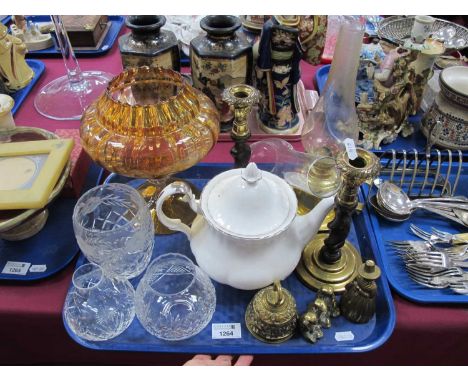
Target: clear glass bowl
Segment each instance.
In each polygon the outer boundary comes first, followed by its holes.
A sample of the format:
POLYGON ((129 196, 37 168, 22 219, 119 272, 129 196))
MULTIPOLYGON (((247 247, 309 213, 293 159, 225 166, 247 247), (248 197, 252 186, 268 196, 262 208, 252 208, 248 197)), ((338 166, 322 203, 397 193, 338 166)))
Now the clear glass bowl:
POLYGON ((154 242, 154 227, 151 214, 144 200, 136 190, 128 185, 113 183, 95 187, 87 192, 78 200, 73 213, 73 223, 75 235, 80 249, 89 261, 100 265, 107 271, 126 278, 132 278, 137 276, 145 270, 151 259, 154 242))
POLYGON ((63 314, 69 328, 79 337, 91 341, 103 341, 111 339, 125 331, 134 319, 135 313, 134 301, 135 291, 128 280, 107 274, 98 264, 88 263, 79 267, 73 274, 73 286, 65 301, 63 314))
POLYGON ((176 253, 169 253, 158 257, 152 261, 137 288, 135 299, 136 315, 143 326, 149 333, 163 340, 173 341, 187 339, 197 334, 207 326, 211 319, 216 307, 216 295, 214 286, 208 276, 186 256, 176 253))
POLYGON ((219 132, 219 114, 211 100, 200 91, 187 84, 181 74, 171 70, 158 67, 143 66, 129 69, 117 76, 110 82, 106 91, 83 114, 80 131, 83 147, 93 160, 108 170, 128 177, 153 179, 176 173, 192 167, 206 155, 216 143, 219 132))

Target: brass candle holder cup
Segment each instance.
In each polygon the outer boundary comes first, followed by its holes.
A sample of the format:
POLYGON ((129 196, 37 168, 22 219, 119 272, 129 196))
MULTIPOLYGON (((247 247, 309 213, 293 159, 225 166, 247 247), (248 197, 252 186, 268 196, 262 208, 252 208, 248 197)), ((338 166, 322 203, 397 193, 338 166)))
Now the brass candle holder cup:
POLYGON ((253 106, 257 104, 260 96, 258 90, 251 86, 243 84, 231 86, 223 91, 223 101, 225 102, 234 108, 234 120, 233 127, 231 131, 231 137, 234 142, 234 146, 231 150, 231 154, 234 159, 236 168, 242 167, 246 167, 249 161, 251 153, 250 147, 247 142, 251 135, 248 125, 247 120, 253 106))
POLYGON ((356 159, 350 161, 346 152, 341 152, 336 159, 337 167, 341 171, 342 185, 335 199, 335 218, 327 225, 330 230, 329 235, 325 234, 316 235, 312 241, 306 246, 296 270, 299 278, 309 287, 317 291, 327 284, 332 287, 335 293, 344 291, 346 285, 354 279, 362 262, 358 250, 346 239, 350 231, 352 215, 358 206, 358 191, 361 184, 376 177, 380 169, 379 159, 372 153, 358 147, 356 159))

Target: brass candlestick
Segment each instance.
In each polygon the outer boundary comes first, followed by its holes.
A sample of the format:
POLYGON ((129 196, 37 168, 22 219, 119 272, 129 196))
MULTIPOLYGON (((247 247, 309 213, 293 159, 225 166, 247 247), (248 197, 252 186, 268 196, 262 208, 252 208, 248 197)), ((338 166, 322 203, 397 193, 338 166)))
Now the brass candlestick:
POLYGON ((250 147, 247 142, 251 135, 250 131, 248 127, 247 120, 253 106, 259 102, 259 92, 254 87, 243 84, 238 85, 234 85, 224 90, 223 95, 223 101, 234 107, 234 118, 233 127, 231 131, 231 137, 234 142, 234 146, 231 150, 231 154, 234 159, 236 168, 242 167, 246 167, 249 161, 251 153, 250 147))
POLYGON ((352 215, 358 204, 358 191, 361 184, 368 180, 375 178, 379 174, 380 166, 378 158, 372 153, 358 147, 356 159, 350 161, 346 152, 340 153, 337 158, 337 167, 341 170, 342 185, 335 199, 335 218, 327 225, 331 233, 317 235, 304 249, 301 260, 296 270, 299 277, 305 284, 313 289, 318 290, 327 284, 331 286, 335 293, 344 291, 346 285, 356 277, 358 268, 362 263, 359 252, 351 243, 346 240, 350 230, 352 215))

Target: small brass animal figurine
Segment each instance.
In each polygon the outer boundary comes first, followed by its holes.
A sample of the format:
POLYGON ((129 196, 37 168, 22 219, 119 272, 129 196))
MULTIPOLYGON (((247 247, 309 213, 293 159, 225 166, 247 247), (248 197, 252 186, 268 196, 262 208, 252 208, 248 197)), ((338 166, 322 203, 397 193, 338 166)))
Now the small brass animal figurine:
POLYGON ((303 337, 310 341, 312 343, 316 343, 319 339, 323 337, 323 333, 322 328, 318 321, 318 317, 316 311, 307 311, 303 314, 302 314, 299 320, 299 327, 303 337))
POLYGON ((300 329, 303 336, 312 343, 316 343, 319 339, 323 337, 323 333, 322 328, 331 328, 331 318, 337 317, 340 313, 339 307, 333 292, 333 289, 329 286, 324 286, 318 291, 315 299, 309 304, 305 313, 300 316, 299 323, 300 329))
POLYGON ((324 301, 328 311, 329 312, 331 317, 334 318, 339 317, 340 313, 339 307, 334 294, 333 289, 331 286, 327 285, 323 287, 317 292, 317 295, 316 300, 320 299, 324 301))

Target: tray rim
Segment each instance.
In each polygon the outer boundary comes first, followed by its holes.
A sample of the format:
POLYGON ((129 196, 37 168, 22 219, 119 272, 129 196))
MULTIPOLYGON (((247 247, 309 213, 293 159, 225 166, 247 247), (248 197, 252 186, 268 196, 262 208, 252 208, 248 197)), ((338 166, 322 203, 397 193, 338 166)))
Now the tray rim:
MULTIPOLYGON (((384 294, 388 309, 388 319, 383 334, 371 343, 366 345, 347 347, 345 344, 336 346, 330 345, 325 345, 317 351, 315 346, 306 347, 312 351, 303 352, 304 347, 293 346, 287 347, 286 343, 278 345, 272 345, 260 351, 250 352, 244 350, 248 344, 219 346, 213 347, 217 355, 219 349, 229 347, 237 351, 228 351, 233 354, 302 354, 306 355, 319 354, 345 354, 369 352, 381 346, 389 339, 393 332, 396 324, 396 312, 391 291, 386 276, 382 272, 381 281, 382 290, 380 289, 384 294)), ((165 345, 161 349, 155 350, 151 348, 129 349, 118 348, 104 349, 99 346, 101 342, 95 342, 83 340, 74 334, 67 325, 63 313, 62 315, 62 321, 68 335, 76 342, 82 346, 95 350, 104 351, 124 351, 141 352, 164 353, 188 353, 192 354, 209 352, 210 344, 202 345, 191 345, 189 350, 175 346, 165 345)), ((232 168, 232 163, 222 162, 212 162, 208 163, 200 163, 185 171, 190 171, 196 168, 232 168)), ((369 232, 369 236, 376 236, 370 224, 370 219, 369 212, 366 207, 363 211, 363 223, 369 232)), ((370 240, 369 244, 375 260, 378 265, 382 265, 382 259, 374 240, 370 240)), ((103 180, 106 170, 101 169, 98 179, 97 184, 104 180, 104 184, 115 174, 111 173, 103 180)), ((75 269, 88 260, 80 252, 75 267, 75 269)), ((361 189, 358 195, 362 202, 364 196, 361 189)), ((67 293, 71 286, 71 282, 67 293)))
POLYGON ((13 117, 15 114, 31 92, 40 78, 43 74, 45 70, 45 65, 42 61, 35 59, 31 59, 27 58, 26 61, 31 67, 35 74, 33 78, 29 84, 25 87, 17 91, 11 95, 15 102, 14 106, 12 110, 13 117), (16 97, 18 98, 13 97, 19 92, 22 93, 16 97))
MULTIPOLYGON (((375 234, 377 247, 381 256, 383 270, 391 287, 401 296, 413 302, 429 305, 430 304, 468 304, 468 295, 455 294, 447 296, 425 297, 427 296, 413 296, 412 291, 401 286, 399 282, 396 280, 389 262, 388 259, 389 254, 383 241, 381 236, 376 233, 381 231, 378 216, 369 205, 370 204, 366 203, 366 209, 369 209, 370 224, 372 225, 372 230, 375 234)), ((462 151, 463 160, 462 167, 468 170, 468 162, 465 160, 468 156, 468 152, 457 150, 451 150, 454 151, 462 151)), ((374 153, 378 154, 383 154, 386 150, 382 150, 374 153)), ((427 292, 431 292, 432 290, 428 288, 427 292)))
MULTIPOLYGON (((0 274, 0 282, 12 282, 20 284, 23 283, 24 285, 44 279, 52 277, 70 265, 80 252, 79 246, 75 242, 75 247, 76 249, 73 254, 68 255, 67 260, 58 267, 50 271, 48 269, 44 272, 32 273, 28 273, 27 275, 20 277, 14 275, 4 274, 0 274)), ((92 163, 88 171, 85 182, 82 192, 83 194, 87 189, 86 184, 94 186, 94 176, 99 180, 102 173, 102 168, 97 165, 92 163)), ((74 202, 76 203, 77 198, 61 196, 59 194, 58 198, 70 200, 70 203, 74 202)), ((53 203, 58 202, 55 199, 53 203)), ((65 257, 62 253, 61 257, 65 257)))
MULTIPOLYGON (((375 212, 371 211, 370 216, 372 227, 376 238, 376 242, 382 255, 382 267, 389 283, 394 290, 401 296, 413 302, 424 304, 468 304, 468 295, 460 295, 456 294, 447 296, 437 296, 433 297, 429 296, 417 296, 413 295, 412 291, 402 287, 398 281, 396 280, 392 270, 393 268, 388 261, 387 257, 391 255, 384 249, 386 248, 380 235, 377 235, 377 229, 380 230, 379 218, 375 212)), ((427 288, 427 292, 430 293, 431 289, 427 288)), ((370 209, 370 206, 366 204, 366 208, 370 209)))
POLYGON ((6 16, 0 20, 0 22, 4 24, 4 25, 8 25, 11 20, 12 20, 12 16, 10 15, 8 15, 6 16))
MULTIPOLYGON (((118 15, 109 15, 109 21, 118 25, 115 35, 111 35, 111 31, 113 30, 113 24, 109 29, 102 43, 101 48, 94 50, 74 50, 75 55, 78 57, 90 57, 101 56, 107 54, 112 48, 116 42, 123 26, 125 22, 124 16, 118 15), (103 49, 102 46, 107 46, 107 48, 103 49), (105 42, 109 39, 108 43, 106 45, 105 42)), ((55 44, 51 47, 46 49, 36 51, 28 52, 26 57, 39 58, 61 58, 61 54, 60 51, 55 49, 55 44)), ((33 22, 35 18, 45 18, 50 17, 47 15, 33 15, 33 22)), ((40 20, 35 20, 35 22, 43 22, 40 20)))

